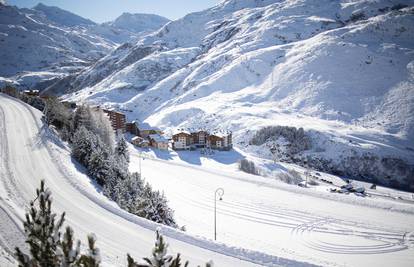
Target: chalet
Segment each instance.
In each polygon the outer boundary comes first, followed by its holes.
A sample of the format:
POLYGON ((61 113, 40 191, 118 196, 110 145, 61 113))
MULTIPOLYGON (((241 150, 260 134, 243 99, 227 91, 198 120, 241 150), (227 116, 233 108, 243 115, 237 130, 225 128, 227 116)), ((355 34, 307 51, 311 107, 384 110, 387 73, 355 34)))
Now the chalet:
POLYGON ((121 134, 125 132, 126 128, 125 124, 126 120, 125 114, 112 110, 103 109, 103 112, 107 114, 111 122, 111 124, 113 128, 117 134, 121 134))
POLYGON ((173 149, 176 150, 186 150, 190 149, 193 144, 193 139, 192 135, 189 131, 183 130, 179 130, 175 132, 172 137, 173 141, 173 149))
POLYGON ((230 150, 232 147, 232 133, 230 132, 217 131, 212 133, 208 136, 208 137, 206 145, 208 148, 220 150, 230 150))
POLYGON ((133 122, 127 122, 126 125, 126 131, 134 135, 138 136, 139 134, 138 125, 136 121, 131 121, 133 122))
POLYGON ((161 135, 159 134, 150 134, 148 138, 151 147, 153 147, 162 150, 168 150, 168 140, 161 135))
POLYGON ((23 93, 24 94, 28 96, 37 97, 40 95, 39 92, 39 90, 24 90, 23 93))
POLYGON ((163 134, 162 131, 156 128, 150 126, 149 124, 145 123, 139 123, 137 127, 138 127, 138 135, 144 138, 148 138, 150 135, 159 134, 159 135, 163 134))
POLYGON ((138 136, 134 136, 131 140, 131 143, 137 146, 142 147, 149 147, 149 141, 143 138, 138 136))
POLYGON ((192 143, 193 143, 195 147, 200 148, 205 148, 208 138, 209 134, 207 131, 203 130, 198 130, 200 131, 192 132, 191 131, 192 143))

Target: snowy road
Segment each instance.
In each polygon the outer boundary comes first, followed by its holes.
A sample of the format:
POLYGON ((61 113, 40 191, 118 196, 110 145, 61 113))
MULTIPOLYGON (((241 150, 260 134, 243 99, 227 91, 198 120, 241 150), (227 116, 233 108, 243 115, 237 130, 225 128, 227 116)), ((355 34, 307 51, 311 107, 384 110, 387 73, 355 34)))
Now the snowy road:
MULTIPOLYGON (((222 155, 227 152, 220 152, 220 159, 215 156, 205 157, 196 151, 184 152, 155 152, 164 160, 147 158, 140 163, 144 177, 156 188, 164 191, 174 210, 180 225, 186 225, 188 232, 213 238, 213 220, 214 190, 221 186, 225 192, 222 201, 218 202, 218 240, 231 245, 236 245, 265 252, 269 254, 309 261, 319 265, 340 266, 411 266, 414 259, 414 220, 412 204, 403 204, 396 201, 372 198, 363 199, 353 195, 345 196, 320 192, 322 197, 311 196, 301 188, 289 186, 269 179, 242 173, 236 170, 235 164, 229 164, 232 160, 223 160, 222 155), (340 198, 346 199, 350 202, 364 202, 364 206, 340 202, 340 198), (407 212, 396 212, 385 209, 387 206, 407 212), (336 201, 322 198, 324 194, 328 197, 337 197, 336 201), (374 208, 380 206, 385 208, 374 208)), ((139 170, 139 153, 133 149, 131 164, 133 170, 139 170)))
MULTIPOLYGON (((42 113, 12 98, 0 94, 0 197, 0 244, 3 249, 10 252, 17 245, 21 245, 23 241, 22 230, 22 222, 26 205, 33 197, 41 179, 46 179, 46 184, 53 191, 54 210, 59 213, 66 211, 67 223, 73 227, 77 236, 85 243, 87 234, 93 232, 98 236, 98 246, 101 250, 105 265, 125 266, 127 251, 137 258, 149 255, 154 241, 154 230, 158 225, 126 213, 102 196, 86 176, 81 173, 82 168, 72 161, 66 148, 41 122, 42 113)), ((162 231, 167 237, 172 253, 181 252, 184 258, 190 260, 192 266, 206 262, 212 258, 217 266, 253 266, 257 263, 276 266, 279 264, 293 266, 306 266, 307 264, 235 247, 228 247, 182 233, 163 226, 162 231)))

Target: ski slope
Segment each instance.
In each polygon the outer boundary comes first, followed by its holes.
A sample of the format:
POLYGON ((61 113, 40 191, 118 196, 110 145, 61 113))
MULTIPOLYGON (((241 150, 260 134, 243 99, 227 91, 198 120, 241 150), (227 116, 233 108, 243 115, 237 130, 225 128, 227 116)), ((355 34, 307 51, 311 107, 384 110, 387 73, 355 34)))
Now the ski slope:
MULTIPOLYGON (((214 191, 219 187, 224 188, 223 200, 217 203, 218 213, 218 240, 224 243, 262 251, 269 254, 305 261, 324 266, 411 266, 414 259, 414 202, 406 202, 381 198, 376 196, 364 198, 353 195, 343 195, 327 193, 327 187, 313 188, 302 188, 292 185, 288 185, 276 180, 242 173, 237 170, 237 158, 242 157, 237 150, 229 152, 217 152, 213 155, 200 155, 200 151, 174 151, 164 152, 156 150, 141 151, 131 146, 131 159, 130 168, 135 171, 140 169, 139 157, 142 152, 141 168, 144 178, 156 188, 164 191, 176 215, 177 223, 186 226, 187 232, 211 238, 213 234, 214 191)), ((411 199, 411 194, 392 190, 392 194, 402 194, 404 199, 411 199)))
MULTIPOLYGON (((40 183, 40 179, 45 179, 47 186, 53 191, 54 209, 57 213, 66 212, 67 223, 75 229, 76 237, 86 243, 86 235, 92 232, 96 234, 98 238, 97 246, 101 249, 104 266, 125 266, 127 251, 137 258, 149 255, 154 242, 154 231, 159 225, 125 212, 120 209, 112 202, 106 199, 84 173, 82 167, 72 160, 66 147, 41 121, 42 113, 15 99, 0 94, 0 199, 0 249, 1 266, 13 265, 6 259, 5 252, 11 253, 15 247, 23 244, 22 224, 25 209, 35 194, 35 190, 40 183)), ((201 265, 212 259, 217 266, 255 266, 259 265, 274 266, 309 266, 310 264, 282 258, 263 253, 217 243, 177 231, 168 227, 161 227, 161 231, 170 243, 170 253, 180 252, 184 259, 190 260, 191 266, 201 265)))

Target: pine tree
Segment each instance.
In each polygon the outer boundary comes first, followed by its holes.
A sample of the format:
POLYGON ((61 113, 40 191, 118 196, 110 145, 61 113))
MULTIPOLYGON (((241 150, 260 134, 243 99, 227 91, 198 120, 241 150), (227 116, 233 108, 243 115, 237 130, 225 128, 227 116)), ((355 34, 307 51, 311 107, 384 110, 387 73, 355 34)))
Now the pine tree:
POLYGON ((120 157, 123 157, 129 164, 130 159, 129 158, 129 153, 127 143, 124 137, 120 138, 115 149, 116 154, 120 157))
POLYGON ((56 253, 57 247, 60 241, 60 233, 59 229, 63 226, 65 212, 62 214, 57 222, 55 222, 56 214, 52 213, 51 208, 52 204, 51 199, 51 193, 45 186, 43 179, 41 182, 40 189, 36 189, 36 199, 30 202, 30 208, 29 213, 26 214, 26 220, 24 223, 24 229, 26 236, 26 242, 29 246, 30 250, 30 256, 25 254, 18 248, 16 248, 16 255, 20 266, 39 266, 43 267, 50 266, 57 266, 60 262, 60 257, 56 253))
POLYGON ((73 122, 73 129, 74 131, 78 130, 81 126, 84 126, 85 128, 90 130, 91 128, 92 123, 91 120, 92 115, 91 114, 92 112, 89 106, 85 105, 81 105, 79 106, 78 106, 75 112, 73 122))
POLYGON ((57 98, 50 98, 46 100, 45 107, 43 111, 45 119, 45 121, 49 124, 55 125, 58 129, 62 129, 64 125, 69 125, 69 122, 71 118, 71 114, 69 110, 61 103, 59 101, 57 98))
MULTIPOLYGON (((128 267, 178 267, 182 266, 181 262, 180 253, 175 258, 171 255, 167 255, 168 249, 168 244, 164 241, 164 237, 159 233, 159 228, 156 231, 156 240, 155 245, 152 251, 152 257, 142 259, 148 264, 142 264, 136 263, 132 257, 128 253, 127 257, 128 263, 128 267)), ((188 266, 188 261, 184 263, 184 267, 188 266)))
POLYGON ((158 191, 153 190, 151 186, 147 183, 146 183, 137 204, 137 215, 143 217, 152 221, 164 224, 173 227, 177 227, 176 223, 173 216, 173 211, 168 207, 167 200, 164 195, 158 191))
POLYGON ((89 235, 88 236, 88 247, 87 254, 81 256, 79 261, 78 262, 78 266, 87 267, 98 267, 101 262, 101 258, 99 249, 95 247, 96 240, 96 236, 92 234, 91 234, 89 235))
POLYGON ((42 179, 40 188, 36 190, 36 196, 35 200, 30 202, 30 209, 26 216, 26 220, 24 223, 24 229, 26 236, 26 242, 29 246, 30 255, 23 253, 21 249, 16 247, 15 252, 19 267, 86 267, 98 267, 100 262, 99 257, 99 250, 94 246, 95 240, 88 237, 89 241, 89 247, 88 254, 84 255, 80 255, 80 241, 74 242, 74 232, 70 227, 66 227, 65 232, 62 237, 60 230, 64 222, 65 213, 63 213, 55 224, 56 213, 52 213, 52 203, 50 190, 45 188, 45 184, 42 179))
POLYGON ((81 244, 79 240, 76 242, 76 246, 74 247, 75 240, 74 239, 74 232, 72 228, 68 226, 66 229, 60 246, 58 246, 58 255, 60 255, 62 259, 61 262, 61 267, 70 267, 77 263, 79 261, 80 255, 80 244, 81 244))
POLYGON ((117 183, 113 188, 117 195, 116 201, 121 208, 126 210, 131 213, 136 214, 137 212, 136 210, 137 204, 141 196, 142 192, 144 188, 144 183, 139 174, 137 173, 133 173, 128 175, 125 179, 119 179, 117 183))
POLYGON ((83 165, 88 168, 89 161, 92 154, 92 153, 96 148, 97 139, 95 135, 88 130, 83 126, 82 126, 78 128, 78 129, 75 133, 72 139, 72 155, 76 159, 83 165))
POLYGON ((115 138, 114 130, 108 117, 103 111, 103 110, 98 108, 98 109, 91 110, 91 125, 89 129, 98 136, 99 136, 102 141, 107 147, 107 149, 111 152, 115 151, 114 150, 114 146, 115 138))
POLYGON ((89 175, 98 182, 101 186, 107 183, 114 175, 114 170, 113 164, 111 161, 111 157, 108 151, 102 142, 101 142, 99 137, 96 137, 95 149, 91 153, 87 165, 89 175))

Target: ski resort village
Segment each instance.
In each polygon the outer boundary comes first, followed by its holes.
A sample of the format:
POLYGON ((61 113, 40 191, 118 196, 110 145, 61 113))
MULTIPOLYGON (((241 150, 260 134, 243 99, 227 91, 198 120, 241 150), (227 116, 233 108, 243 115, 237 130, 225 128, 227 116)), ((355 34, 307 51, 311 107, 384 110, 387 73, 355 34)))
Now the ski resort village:
POLYGON ((202 0, 107 1, 0 0, 0 267, 248 267, 252 266, 289 267, 414 267, 414 0, 202 0))

